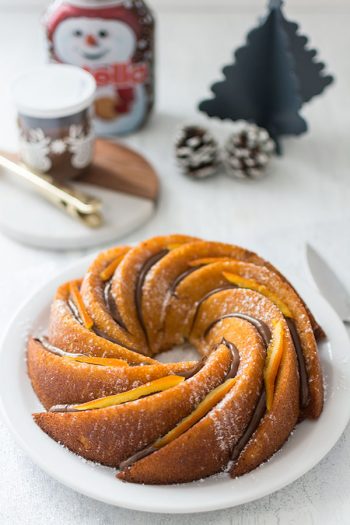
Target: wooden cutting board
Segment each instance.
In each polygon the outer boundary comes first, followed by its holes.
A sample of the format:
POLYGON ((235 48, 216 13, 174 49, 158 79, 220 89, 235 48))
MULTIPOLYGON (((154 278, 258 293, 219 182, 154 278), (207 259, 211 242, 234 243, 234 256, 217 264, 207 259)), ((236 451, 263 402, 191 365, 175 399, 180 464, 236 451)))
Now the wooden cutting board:
MULTIPOLYGON (((81 224, 54 207, 39 195, 19 184, 12 175, 0 171, 0 230, 5 234, 23 243, 39 247, 65 250, 90 247, 111 242, 141 226, 153 215, 159 192, 159 180, 154 168, 141 154, 123 145, 103 139, 97 139, 95 147, 95 152, 92 165, 86 173, 70 183, 75 187, 101 198, 103 205, 104 224, 99 229, 91 229, 81 224)), ((8 152, 2 153, 13 160, 18 160, 18 155, 8 152)))
POLYGON ((159 183, 157 175, 150 163, 141 155, 135 151, 125 146, 102 139, 97 139, 95 147, 95 152, 93 164, 87 173, 81 176, 78 180, 91 184, 99 186, 116 191, 149 199, 153 201, 157 201, 159 190, 159 183))

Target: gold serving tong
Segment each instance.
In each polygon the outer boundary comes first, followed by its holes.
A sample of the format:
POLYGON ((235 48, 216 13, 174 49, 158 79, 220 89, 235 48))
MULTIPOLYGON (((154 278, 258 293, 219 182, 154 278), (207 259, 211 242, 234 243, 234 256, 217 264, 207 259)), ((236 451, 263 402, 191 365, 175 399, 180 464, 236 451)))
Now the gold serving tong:
POLYGON ((57 207, 63 210, 72 217, 79 220, 87 226, 93 228, 101 226, 103 219, 101 212, 102 204, 100 200, 77 190, 57 182, 49 175, 45 174, 37 173, 21 163, 17 163, 10 160, 6 157, 0 155, 0 166, 11 173, 19 176, 30 184, 32 188, 57 207))

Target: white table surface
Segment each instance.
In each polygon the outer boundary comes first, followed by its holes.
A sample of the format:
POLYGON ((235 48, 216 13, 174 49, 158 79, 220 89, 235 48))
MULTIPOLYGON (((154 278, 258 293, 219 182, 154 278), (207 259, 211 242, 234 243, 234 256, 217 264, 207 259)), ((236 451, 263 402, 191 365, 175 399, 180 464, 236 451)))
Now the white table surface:
MULTIPOLYGON (((147 225, 127 238, 124 242, 134 242, 152 235, 170 232, 184 232, 213 239, 239 243, 257 250, 276 264, 294 281, 309 279, 304 258, 304 242, 309 239, 327 256, 350 290, 350 242, 349 238, 350 166, 349 150, 350 136, 350 60, 348 55, 350 18, 350 8, 294 9, 288 15, 300 21, 305 33, 312 35, 312 42, 321 49, 321 55, 337 78, 337 83, 322 97, 309 104, 303 112, 310 125, 311 132, 302 138, 285 141, 285 156, 273 161, 268 177, 259 183, 242 184, 222 176, 202 182, 193 182, 181 176, 176 170, 172 153, 174 132, 181 123, 203 121, 195 109, 197 102, 208 93, 208 84, 219 77, 220 66, 231 61, 231 51, 242 42, 247 29, 253 26, 259 13, 256 9, 190 10, 165 8, 159 12, 158 106, 151 124, 142 132, 125 140, 145 154, 157 166, 162 182, 162 194, 157 214, 147 225)), ((111 507, 75 493, 50 478, 28 459, 13 441, 12 436, 0 420, 0 524, 87 524, 199 525, 314 524, 350 524, 350 427, 344 434, 334 449, 317 467, 287 488, 253 503, 225 511, 187 516, 152 515, 111 507)), ((9 82, 17 73, 42 62, 44 53, 39 22, 39 10, 14 8, 0 11, 0 148, 16 148, 14 115, 9 92, 9 82)), ((39 251, 22 246, 0 236, 0 316, 3 330, 19 305, 30 293, 83 252, 65 253, 39 251)), ((229 125, 215 125, 211 120, 210 124, 223 138, 230 129, 229 125)), ((26 195, 19 194, 19 205, 26 195)))

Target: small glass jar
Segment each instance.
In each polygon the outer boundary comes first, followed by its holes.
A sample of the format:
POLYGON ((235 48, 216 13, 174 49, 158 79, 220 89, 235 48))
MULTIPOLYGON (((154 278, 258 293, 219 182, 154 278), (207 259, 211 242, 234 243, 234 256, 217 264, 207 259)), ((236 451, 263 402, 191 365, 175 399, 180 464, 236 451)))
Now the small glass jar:
POLYGON ((20 76, 13 84, 13 94, 18 113, 19 143, 19 149, 21 160, 29 167, 37 172, 49 174, 59 181, 73 178, 79 175, 88 168, 92 161, 94 141, 94 136, 91 120, 91 109, 96 89, 96 84, 92 75, 77 67, 69 65, 47 65, 20 76))

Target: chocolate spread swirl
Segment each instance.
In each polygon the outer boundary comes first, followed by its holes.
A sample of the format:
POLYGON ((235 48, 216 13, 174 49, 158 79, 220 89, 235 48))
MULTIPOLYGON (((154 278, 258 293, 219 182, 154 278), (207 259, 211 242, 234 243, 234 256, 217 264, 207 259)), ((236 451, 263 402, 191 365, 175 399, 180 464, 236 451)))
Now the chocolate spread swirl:
POLYGON ((196 374, 202 369, 205 364, 207 360, 207 357, 204 357, 201 359, 196 363, 194 365, 191 369, 187 370, 187 371, 175 373, 178 375, 182 377, 185 377, 185 379, 189 379, 190 378, 196 374))
POLYGON ((231 352, 232 356, 232 360, 230 369, 227 375, 226 376, 225 380, 233 378, 237 375, 238 370, 240 362, 240 357, 239 352, 236 346, 232 343, 223 338, 220 344, 222 344, 226 346, 231 352))
MULTIPOLYGON (((235 377, 237 373, 239 366, 240 362, 240 358, 238 350, 236 346, 232 343, 223 338, 221 342, 217 345, 216 349, 222 344, 226 346, 230 350, 232 354, 232 359, 230 368, 225 378, 225 380, 235 377)), ((124 470, 129 467, 136 462, 148 456, 159 449, 151 445, 137 452, 119 464, 119 470, 124 470)), ((201 365, 199 369, 203 366, 207 358, 203 358, 199 363, 201 365)), ((200 370, 197 370, 191 374, 193 375, 200 370)))
MULTIPOLYGON (((101 330, 100 330, 94 325, 91 330, 98 336, 114 344, 116 344, 128 350, 130 350, 137 353, 141 353, 136 349, 128 346, 121 342, 117 339, 110 336, 101 330)), ((80 325, 84 326, 84 324, 79 314, 79 312, 76 306, 72 300, 68 298, 67 304, 73 316, 80 325)))
POLYGON ((147 333, 144 322, 142 314, 142 290, 147 274, 151 268, 165 256, 169 253, 169 249, 164 249, 152 256, 145 262, 141 268, 136 284, 135 291, 135 302, 137 314, 139 321, 147 338, 147 333))
MULTIPOLYGON (((289 318, 285 318, 289 328, 297 356, 300 379, 300 404, 303 409, 308 405, 309 396, 308 379, 305 361, 300 340, 294 321, 289 318)), ((264 388, 259 399, 250 421, 244 433, 234 448, 231 459, 235 461, 239 456, 256 430, 266 410, 266 393, 264 388)), ((266 348, 269 344, 264 338, 266 348)))
MULTIPOLYGON (((43 336, 43 337, 34 338, 35 341, 39 343, 48 351, 58 356, 63 357, 69 357, 73 358, 80 357, 82 358, 87 357, 87 358, 92 356, 88 354, 86 354, 69 352, 65 351, 54 345, 50 343, 47 337, 43 336)), ((136 366, 148 366, 151 364, 146 362, 143 363, 129 364, 127 365, 131 367, 136 366)), ((88 363, 95 366, 101 366, 101 365, 93 363, 88 363)), ((181 373, 177 374, 181 376, 181 373)))
MULTIPOLYGON (((230 459, 234 462, 239 456, 249 441, 259 425, 266 411, 266 394, 264 386, 263 389, 248 425, 243 434, 235 446, 230 459)), ((269 345, 271 340, 271 333, 269 327, 262 321, 243 313, 231 314, 232 317, 240 318, 249 322, 255 327, 262 339, 266 350, 269 345)))
POLYGON ((121 316, 116 303, 112 295, 111 284, 112 286, 112 280, 109 280, 106 284, 103 291, 104 298, 106 306, 110 314, 115 322, 122 328, 126 331, 128 332, 128 330, 121 316))
POLYGON ((271 339, 271 333, 269 327, 264 322, 253 317, 247 314, 241 313, 233 313, 231 314, 226 314, 215 320, 208 326, 204 333, 204 337, 206 337, 210 331, 216 324, 225 319, 230 318, 239 318, 245 320, 250 323, 255 327, 263 341, 266 348, 269 344, 271 339))
POLYGON ((232 453, 231 460, 234 461, 238 458, 241 453, 246 445, 249 441, 257 428, 260 422, 266 411, 266 394, 265 389, 263 389, 250 421, 243 434, 234 448, 232 453))
MULTIPOLYGON (((266 394, 264 386, 250 420, 244 432, 233 449, 231 460, 235 462, 257 429, 266 411, 266 394)), ((303 408, 307 405, 309 398, 308 379, 305 361, 299 336, 293 319, 286 318, 297 356, 301 386, 300 391, 300 403, 303 408)), ((141 268, 135 288, 135 300, 138 318, 147 337, 142 314, 141 304, 142 298, 142 289, 148 272, 156 263, 169 253, 168 249, 164 249, 148 259, 141 268)), ((204 334, 204 338, 218 322, 227 318, 240 318, 252 324, 259 334, 266 348, 270 345, 271 337, 271 332, 266 323, 250 315, 238 312, 224 315, 212 322, 207 328, 204 334)), ((232 363, 226 379, 236 377, 240 362, 239 352, 235 346, 224 338, 220 343, 225 345, 232 351, 232 363)), ((120 470, 124 470, 136 462, 158 450, 152 445, 139 451, 124 461, 119 466, 120 470)), ((110 281, 104 289, 104 293, 106 304, 113 318, 125 329, 125 326, 118 311, 114 309, 115 303, 110 298, 110 281)), ((212 290, 197 303, 192 325, 193 326, 197 318, 199 309, 202 303, 211 296, 227 289, 236 288, 236 285, 228 285, 212 290)), ((189 275, 199 268, 195 267, 187 270, 177 277, 170 288, 170 294, 173 295, 178 285, 189 275)), ((205 365, 206 357, 200 361, 190 370, 181 374, 187 379, 195 375, 205 365)), ((51 411, 76 411, 72 405, 58 405, 51 408, 51 411)), ((69 299, 68 304, 75 318, 82 324, 78 311, 74 303, 69 299)), ((61 350, 53 346, 51 351, 63 355, 61 350)), ((94 328, 96 334, 111 340, 103 334, 94 328)), ((120 344, 117 340, 111 341, 120 344)))
POLYGON ((190 275, 194 272, 198 270, 201 266, 195 266, 197 267, 192 267, 181 273, 173 282, 171 286, 169 291, 170 295, 175 295, 176 289, 185 278, 190 275))
MULTIPOLYGON (((265 389, 263 389, 250 421, 243 434, 235 446, 232 455, 231 460, 236 460, 254 433, 266 411, 266 396, 265 389)), ((267 324, 260 320, 247 314, 241 313, 233 313, 222 316, 211 323, 206 330, 204 335, 207 336, 213 326, 222 320, 228 318, 240 318, 250 323, 255 327, 261 338, 266 349, 269 345, 271 340, 271 332, 267 324)))
POLYGON ((34 340, 42 345, 45 349, 51 353, 52 353, 61 357, 84 357, 84 354, 67 352, 50 343, 47 337, 43 336, 41 337, 34 338, 34 340))
POLYGON ((151 445, 137 452, 130 457, 120 463, 119 468, 119 470, 124 470, 129 467, 133 464, 142 459, 159 450, 152 445, 151 445))
POLYGON ((286 318, 286 320, 293 342, 296 352, 298 363, 299 372, 300 380, 300 404, 303 409, 308 405, 309 399, 309 392, 308 377, 307 373, 305 360, 303 352, 299 335, 294 322, 291 318, 286 318))
POLYGON ((66 404, 59 404, 52 406, 49 410, 49 412, 57 413, 80 412, 82 412, 74 407, 74 405, 66 404))
POLYGON ((198 316, 201 305, 209 298, 216 294, 226 290, 231 289, 237 288, 237 286, 233 284, 228 284, 217 288, 210 291, 201 298, 196 304, 196 309, 193 318, 190 331, 192 331, 193 326, 194 326, 198 316))

